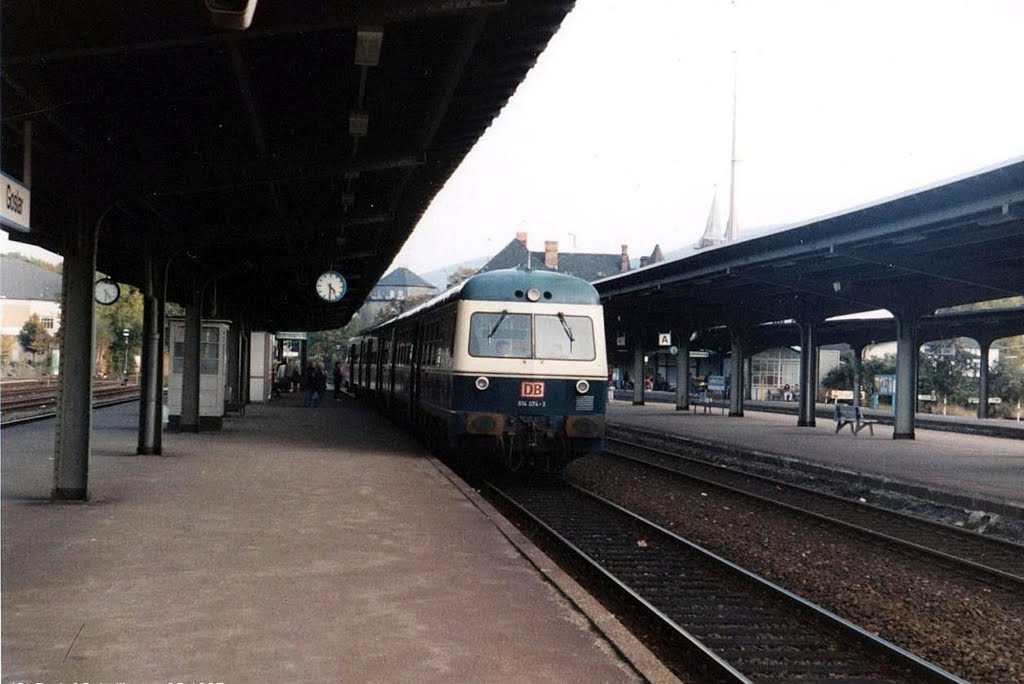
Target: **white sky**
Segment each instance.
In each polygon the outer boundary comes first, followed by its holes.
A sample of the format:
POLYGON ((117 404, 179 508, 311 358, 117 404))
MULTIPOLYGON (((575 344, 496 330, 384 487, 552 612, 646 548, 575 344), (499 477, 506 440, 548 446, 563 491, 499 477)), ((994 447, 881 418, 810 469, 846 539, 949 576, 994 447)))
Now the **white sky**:
MULTIPOLYGON (((422 273, 468 259, 491 256, 523 229, 533 250, 543 249, 543 240, 558 240, 563 250, 617 253, 625 242, 634 258, 649 253, 658 242, 664 251, 692 245, 702 234, 716 183, 723 225, 728 194, 733 46, 738 48, 737 216, 741 232, 815 217, 895 194, 1024 154, 1024 91, 1022 87, 1024 0, 739 0, 734 8, 727 0, 580 0, 514 97, 436 198, 394 263, 422 273)), ((42 252, 0 236, 0 251, 42 252)))
POLYGON ((617 253, 625 242, 633 257, 649 254, 657 242, 666 251, 694 244, 703 232, 716 183, 723 226, 728 198, 732 92, 732 49, 738 47, 737 216, 741 232, 825 215, 1024 154, 1024 88, 1020 87, 1024 55, 1024 1, 1020 0, 740 0, 734 8, 725 0, 580 0, 519 90, 436 198, 394 263, 421 273, 474 257, 491 256, 522 230, 528 231, 530 249, 542 250, 544 240, 559 240, 560 250, 617 253))

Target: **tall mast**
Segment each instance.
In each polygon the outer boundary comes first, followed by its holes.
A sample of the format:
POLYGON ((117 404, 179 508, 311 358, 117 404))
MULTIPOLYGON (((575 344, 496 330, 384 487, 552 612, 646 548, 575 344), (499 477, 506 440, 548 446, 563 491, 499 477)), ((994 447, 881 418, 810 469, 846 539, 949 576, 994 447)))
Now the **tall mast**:
POLYGON ((737 52, 734 48, 733 55, 733 74, 734 78, 733 87, 732 132, 729 201, 729 209, 724 241, 728 243, 734 240, 736 232, 735 191, 735 174, 737 161, 736 152, 736 140, 737 64, 737 52))

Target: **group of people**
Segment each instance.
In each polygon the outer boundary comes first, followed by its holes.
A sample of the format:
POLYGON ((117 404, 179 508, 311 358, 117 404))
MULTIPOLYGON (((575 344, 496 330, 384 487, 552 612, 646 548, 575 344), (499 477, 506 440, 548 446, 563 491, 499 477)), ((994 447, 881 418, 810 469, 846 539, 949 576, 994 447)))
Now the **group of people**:
MULTIPOLYGON (((279 365, 276 373, 273 394, 278 397, 283 392, 297 392, 301 391, 306 393, 305 406, 310 407, 318 407, 326 395, 327 389, 327 376, 324 363, 317 361, 309 361, 304 373, 300 372, 298 363, 287 364, 283 362, 279 365)), ((334 399, 339 400, 344 381, 343 365, 339 361, 334 364, 333 375, 334 399)))

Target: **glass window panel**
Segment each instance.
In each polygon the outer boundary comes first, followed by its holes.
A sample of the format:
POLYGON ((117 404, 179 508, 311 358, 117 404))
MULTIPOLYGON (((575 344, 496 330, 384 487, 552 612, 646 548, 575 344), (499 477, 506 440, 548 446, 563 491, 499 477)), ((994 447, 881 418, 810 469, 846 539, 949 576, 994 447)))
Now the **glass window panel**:
POLYGON ((184 346, 183 342, 177 341, 172 343, 171 364, 171 372, 176 373, 183 373, 183 368, 184 346))
POLYGON ((469 352, 472 356, 485 357, 530 358, 532 355, 531 315, 527 314, 504 314, 500 312, 477 312, 472 315, 470 327, 469 352))
POLYGON ((595 350, 592 320, 588 317, 579 316, 536 315, 536 358, 543 359, 589 360, 595 359, 595 350))

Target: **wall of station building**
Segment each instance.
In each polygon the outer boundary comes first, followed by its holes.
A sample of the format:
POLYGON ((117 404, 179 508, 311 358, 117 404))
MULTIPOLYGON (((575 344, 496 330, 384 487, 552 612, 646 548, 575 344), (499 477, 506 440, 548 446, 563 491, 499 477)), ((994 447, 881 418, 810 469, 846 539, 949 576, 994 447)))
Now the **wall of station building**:
MULTIPOLYGON (((799 366, 800 352, 788 347, 763 350, 746 361, 748 399, 765 400, 775 396, 788 384, 795 393, 799 388, 799 366)), ((698 392, 706 387, 709 376, 725 376, 729 385, 733 373, 731 360, 729 356, 706 350, 691 351, 689 362, 688 392, 698 392)), ((676 357, 667 351, 645 353, 645 376, 650 377, 655 391, 675 391, 678 380, 676 357)), ((613 385, 618 389, 632 388, 633 365, 631 352, 626 353, 620 352, 615 356, 616 364, 612 374, 613 385)), ((817 388, 820 395, 821 380, 831 370, 840 364, 840 349, 819 348, 817 388)))

